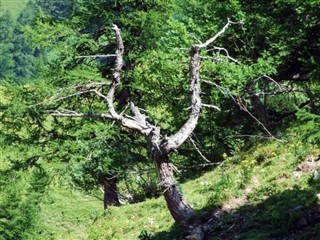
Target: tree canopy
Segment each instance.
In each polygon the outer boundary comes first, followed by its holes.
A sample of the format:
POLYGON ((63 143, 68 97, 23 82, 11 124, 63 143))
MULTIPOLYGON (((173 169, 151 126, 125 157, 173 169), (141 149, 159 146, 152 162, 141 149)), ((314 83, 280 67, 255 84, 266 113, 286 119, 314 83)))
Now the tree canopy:
MULTIPOLYGON (((119 1, 48 1, 36 0, 29 2, 15 22, 7 11, 0 16, 0 84, 1 149, 7 162, 0 169, 5 173, 0 180, 6 183, 0 196, 6 206, 11 204, 9 195, 13 194, 12 208, 20 199, 15 189, 11 188, 13 176, 18 176, 19 188, 30 189, 30 193, 24 193, 31 209, 21 221, 17 217, 17 225, 32 229, 34 214, 39 203, 35 199, 43 194, 53 175, 58 174, 69 184, 101 198, 100 190, 104 191, 104 207, 143 200, 163 194, 173 218, 186 227, 193 226, 192 234, 197 230, 196 222, 189 221, 195 215, 193 210, 184 199, 178 183, 197 177, 223 161, 227 155, 236 155, 256 144, 256 139, 268 138, 277 141, 286 141, 282 137, 285 126, 296 126, 305 141, 319 146, 319 47, 320 19, 318 15, 319 1, 273 1, 269 2, 249 1, 154 0, 140 1, 127 0, 119 1)), ((0 230, 10 239, 24 239, 19 234, 26 229, 18 228, 17 233, 0 224, 0 230)), ((25 208, 23 200, 14 212, 0 213, 0 219, 21 216, 20 209, 25 208)))

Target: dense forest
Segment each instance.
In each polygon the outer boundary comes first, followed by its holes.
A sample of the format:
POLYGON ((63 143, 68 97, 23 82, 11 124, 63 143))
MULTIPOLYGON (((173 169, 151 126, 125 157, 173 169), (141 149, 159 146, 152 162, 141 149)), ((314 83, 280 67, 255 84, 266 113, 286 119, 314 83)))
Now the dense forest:
POLYGON ((0 239, 195 239, 320 239, 320 0, 279 0, 266 1, 244 0, 120 0, 10 1, 0 0, 0 239))

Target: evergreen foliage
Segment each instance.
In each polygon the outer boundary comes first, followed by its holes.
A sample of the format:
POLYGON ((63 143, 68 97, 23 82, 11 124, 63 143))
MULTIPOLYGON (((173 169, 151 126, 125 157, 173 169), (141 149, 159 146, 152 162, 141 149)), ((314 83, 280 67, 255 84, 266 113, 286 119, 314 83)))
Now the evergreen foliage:
MULTIPOLYGON (((320 20, 318 12, 320 5, 319 0, 299 1, 246 1, 159 0, 87 1, 51 1, 37 0, 30 1, 15 22, 8 11, 0 15, 0 119, 1 169, 0 186, 0 239, 27 239, 42 234, 38 214, 45 190, 55 175, 62 179, 64 187, 80 189, 91 195, 101 197, 99 189, 108 179, 117 178, 120 199, 125 203, 136 202, 159 196, 155 173, 142 144, 142 139, 134 133, 127 135, 126 130, 109 123, 92 119, 76 119, 51 117, 48 111, 59 109, 70 109, 88 113, 105 111, 105 103, 100 101, 96 96, 75 94, 78 90, 99 88, 105 94, 113 72, 114 57, 101 58, 94 55, 114 54, 115 45, 111 28, 116 23, 122 31, 125 49, 123 81, 116 94, 119 104, 115 106, 118 112, 127 112, 129 102, 133 102, 147 112, 151 122, 161 127, 163 135, 169 135, 179 129, 188 114, 189 47, 194 43, 208 39, 223 27, 228 18, 239 23, 223 34, 209 51, 202 51, 201 73, 203 103, 216 105, 221 109, 218 113, 204 107, 199 125, 189 140, 175 153, 171 154, 175 166, 183 171, 177 174, 179 180, 187 182, 202 175, 224 160, 229 160, 213 173, 221 177, 207 187, 203 186, 197 193, 209 194, 206 204, 191 200, 199 209, 212 206, 221 207, 228 199, 242 195, 259 203, 261 208, 270 209, 272 216, 284 227, 262 237, 280 236, 285 231, 288 235, 290 226, 285 225, 283 216, 276 211, 289 211, 278 206, 273 197, 264 202, 263 197, 271 197, 278 193, 280 203, 294 191, 310 199, 305 208, 315 203, 315 188, 320 184, 309 174, 298 181, 306 189, 296 189, 292 182, 286 182, 288 188, 275 186, 280 181, 274 174, 274 156, 262 147, 247 158, 243 152, 257 145, 257 138, 278 138, 305 143, 304 148, 297 144, 279 147, 289 150, 282 155, 286 160, 281 171, 285 179, 294 169, 287 170, 302 161, 319 146, 320 119, 319 106, 320 20), (262 185, 254 188, 254 175, 261 177, 262 185), (291 126, 292 136, 286 135, 286 126, 291 126), (248 185, 253 188, 253 192, 245 192, 248 185)), ((102 234, 95 224, 90 231, 91 238, 118 235, 111 231, 102 234)), ((290 202, 290 209, 301 203, 298 196, 290 202)), ((141 231, 140 238, 153 238, 147 231, 141 231)), ((120 219, 113 207, 110 214, 116 219, 120 219)), ((153 199, 147 204, 161 206, 153 199)), ((211 231, 220 234, 217 226, 211 231)), ((274 152, 277 148, 272 146, 269 151, 274 152)), ((232 227, 226 219, 226 227, 232 227)), ((185 187, 190 196, 191 190, 185 187)))
POLYGON ((13 77, 14 63, 13 58, 13 54, 12 52, 14 48, 14 46, 12 42, 13 38, 13 21, 12 21, 10 13, 7 11, 6 13, 0 16, 0 28, 1 32, 0 37, 0 47, 1 51, 0 58, 0 79, 9 78, 13 77))

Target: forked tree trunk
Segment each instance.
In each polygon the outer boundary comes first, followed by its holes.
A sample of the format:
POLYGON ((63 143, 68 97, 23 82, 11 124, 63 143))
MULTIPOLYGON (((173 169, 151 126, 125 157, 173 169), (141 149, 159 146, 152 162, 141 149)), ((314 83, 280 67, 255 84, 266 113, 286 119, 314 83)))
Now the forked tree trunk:
POLYGON ((117 185, 117 178, 115 177, 111 178, 106 178, 104 182, 103 181, 104 197, 104 209, 107 209, 109 205, 110 206, 120 206, 120 202, 118 196, 117 185))

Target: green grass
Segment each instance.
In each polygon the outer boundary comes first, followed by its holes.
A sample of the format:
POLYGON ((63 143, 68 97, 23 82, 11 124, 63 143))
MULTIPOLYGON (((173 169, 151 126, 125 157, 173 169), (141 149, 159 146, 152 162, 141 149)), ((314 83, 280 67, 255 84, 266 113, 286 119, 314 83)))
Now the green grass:
MULTIPOLYGON (((299 144, 286 144, 274 142, 261 145, 244 154, 231 158, 214 170, 205 174, 199 178, 185 183, 181 187, 189 203, 200 213, 206 212, 209 217, 215 209, 219 209, 222 213, 216 225, 212 227, 212 234, 218 236, 222 239, 233 239, 236 232, 239 239, 263 239, 294 234, 291 230, 299 219, 290 215, 292 210, 299 206, 305 209, 317 203, 316 195, 319 182, 315 185, 309 184, 312 177, 312 172, 301 173, 301 177, 297 178, 293 176, 301 157, 297 152, 316 155, 319 151, 307 148, 299 144)), ((167 239, 178 238, 181 234, 173 222, 162 197, 149 200, 142 203, 123 206, 119 208, 111 208, 92 225, 88 228, 89 239, 137 239, 142 230, 146 231, 156 239, 167 239)), ((305 228, 314 234, 312 227, 305 228)))
POLYGON ((40 216, 42 232, 35 237, 38 239, 59 239, 64 240, 71 239, 69 240, 78 239, 88 239, 88 234, 86 229, 92 225, 97 217, 103 213, 103 206, 101 201, 89 195, 87 195, 75 189, 72 190, 55 186, 51 186, 45 199, 41 205, 41 214, 40 216))
MULTIPOLYGON (((232 239, 236 236, 240 239, 265 239, 275 237, 283 237, 294 233, 292 229, 300 216, 298 210, 297 217, 292 210, 298 207, 305 209, 317 203, 316 195, 319 182, 309 183, 312 178, 312 172, 301 172, 301 177, 297 178, 292 175, 298 164, 308 155, 316 155, 320 152, 315 148, 301 144, 272 142, 260 145, 249 151, 238 156, 229 158, 225 162, 215 169, 194 180, 182 184, 181 188, 189 203, 200 213, 206 212, 209 217, 216 208, 223 213, 212 228, 212 236, 216 235, 223 239, 232 239)), ((42 206, 45 224, 53 239, 137 239, 143 230, 156 239, 171 239, 180 237, 179 227, 175 225, 167 209, 163 198, 151 199, 141 203, 124 205, 120 208, 112 207, 105 212, 101 209, 103 203, 75 191, 70 193, 66 190, 62 190, 57 187, 54 191, 54 203, 42 206)), ((306 234, 318 234, 315 226, 308 226, 305 230, 306 234)), ((303 214, 309 210, 303 210, 303 214)), ((304 235, 299 236, 302 240, 304 235)))
MULTIPOLYGON (((320 235, 319 227, 320 223, 315 220, 320 213, 311 209, 319 205, 319 201, 316 196, 320 188, 320 180, 313 180, 313 170, 320 170, 320 165, 308 171, 300 171, 297 166, 310 161, 320 155, 320 151, 314 146, 297 141, 293 139, 287 143, 271 142, 262 143, 236 156, 229 157, 219 166, 196 179, 185 182, 180 186, 187 200, 202 219, 212 219, 212 224, 210 232, 212 239, 317 239, 320 235), (299 229, 299 221, 304 218, 309 223, 299 229)), ((33 235, 32 239, 124 239, 138 239, 142 231, 153 239, 179 239, 182 235, 181 229, 174 222, 167 208, 163 196, 156 199, 149 199, 143 202, 134 204, 126 204, 120 207, 111 207, 104 211, 102 201, 67 185, 60 179, 54 178, 41 204, 41 210, 38 231, 33 235)), ((48 169, 55 168, 54 164, 50 167, 48 163, 48 169)))
POLYGON ((28 1, 29 0, 0 0, 0 14, 2 14, 8 10, 11 14, 13 18, 13 19, 17 19, 20 13, 26 5, 28 1))

